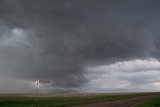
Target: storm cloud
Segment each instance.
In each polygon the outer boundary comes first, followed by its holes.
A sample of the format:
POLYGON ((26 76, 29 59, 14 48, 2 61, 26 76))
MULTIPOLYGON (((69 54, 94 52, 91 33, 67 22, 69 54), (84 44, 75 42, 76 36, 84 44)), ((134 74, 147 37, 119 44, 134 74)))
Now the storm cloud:
MULTIPOLYGON (((139 59, 145 60, 152 57, 159 61, 159 47, 160 43, 159 32, 159 22, 160 14, 159 16, 160 9, 158 0, 123 0, 119 1, 113 0, 44 0, 1 0, 0 3, 0 74, 1 76, 30 81, 39 80, 43 83, 50 84, 54 87, 74 88, 81 87, 91 81, 87 76, 87 72, 86 68, 89 67, 99 66, 104 64, 107 65, 115 63, 118 61, 125 61, 139 59)), ((130 71, 136 70, 140 68, 135 68, 130 71)), ((145 67, 140 69, 146 69, 145 67)))

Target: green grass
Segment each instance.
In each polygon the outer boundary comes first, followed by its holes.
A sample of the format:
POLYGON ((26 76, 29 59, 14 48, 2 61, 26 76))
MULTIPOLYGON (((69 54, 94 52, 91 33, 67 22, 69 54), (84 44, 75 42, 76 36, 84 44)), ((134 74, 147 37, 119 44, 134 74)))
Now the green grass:
POLYGON ((153 99, 152 99, 139 104, 138 104, 133 107, 160 107, 160 97, 158 97, 153 99))
MULTIPOLYGON (((106 101, 122 99, 129 98, 151 94, 151 93, 134 93, 130 94, 116 94, 110 95, 104 94, 88 95, 77 95, 76 97, 76 94, 72 96, 73 95, 69 96, 65 95, 57 96, 42 97, 38 97, 37 102, 37 107, 66 107, 72 105, 82 104, 93 103, 106 101)), ((3 94, 5 95, 0 95, 0 107, 35 107, 34 97, 32 96, 23 95, 17 94, 9 95, 9 94, 7 95, 3 94)))

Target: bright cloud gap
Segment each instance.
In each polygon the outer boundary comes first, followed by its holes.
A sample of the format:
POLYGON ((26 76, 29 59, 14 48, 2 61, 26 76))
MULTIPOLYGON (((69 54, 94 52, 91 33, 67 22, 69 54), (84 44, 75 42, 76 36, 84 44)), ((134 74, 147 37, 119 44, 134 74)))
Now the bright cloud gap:
POLYGON ((89 91, 94 92, 107 92, 122 91, 126 92, 127 91, 157 91, 160 89, 159 86, 160 81, 159 77, 160 73, 160 62, 157 60, 153 58, 149 58, 144 60, 138 59, 128 61, 118 62, 108 65, 101 65, 89 68, 91 67, 88 67, 87 69, 88 73, 87 78, 91 79, 89 85, 87 89, 92 89, 89 91))

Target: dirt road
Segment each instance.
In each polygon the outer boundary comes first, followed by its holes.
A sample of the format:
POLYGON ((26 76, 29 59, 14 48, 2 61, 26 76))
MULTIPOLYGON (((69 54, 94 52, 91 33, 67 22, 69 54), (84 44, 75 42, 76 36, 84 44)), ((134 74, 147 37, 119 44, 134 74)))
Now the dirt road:
POLYGON ((152 94, 154 95, 141 96, 134 98, 123 99, 119 100, 109 101, 98 103, 90 104, 80 105, 70 106, 73 107, 130 107, 138 103, 140 103, 147 100, 157 97, 159 97, 160 95, 160 94, 152 94))

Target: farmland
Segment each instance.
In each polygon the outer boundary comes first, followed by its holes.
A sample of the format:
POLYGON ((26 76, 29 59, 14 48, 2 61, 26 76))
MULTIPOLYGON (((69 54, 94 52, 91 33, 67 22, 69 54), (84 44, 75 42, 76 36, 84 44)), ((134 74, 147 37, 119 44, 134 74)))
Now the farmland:
MULTIPOLYGON (((50 93, 46 94, 38 94, 37 97, 37 107, 65 107, 72 106, 74 107, 79 106, 83 107, 83 105, 87 105, 90 106, 90 104, 107 104, 106 105, 110 102, 115 102, 116 105, 116 102, 123 102, 128 100, 128 99, 132 100, 133 104, 139 102, 139 100, 140 99, 148 99, 155 98, 155 96, 159 96, 160 94, 158 93, 125 93, 107 94, 103 93, 103 94, 84 93, 78 94, 79 93, 65 94, 55 94, 50 93), (136 102, 137 100, 138 102, 136 102)), ((32 93, 28 94, 0 94, 0 107, 35 107, 35 99, 34 94, 30 94, 32 93)), ((160 100, 160 99, 158 100, 159 102, 160 100)), ((141 106, 136 106, 139 107, 141 106)), ((100 105, 96 105, 98 106, 100 105)))

